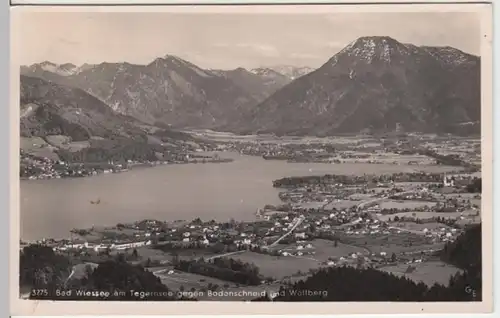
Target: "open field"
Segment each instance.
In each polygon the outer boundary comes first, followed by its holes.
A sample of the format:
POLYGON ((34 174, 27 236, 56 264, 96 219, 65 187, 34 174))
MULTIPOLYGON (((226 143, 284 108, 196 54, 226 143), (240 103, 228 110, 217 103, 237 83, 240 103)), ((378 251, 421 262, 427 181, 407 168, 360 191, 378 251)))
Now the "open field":
POLYGON ((309 209, 318 209, 324 206, 326 204, 323 202, 317 202, 311 201, 313 202, 306 202, 300 203, 300 205, 302 208, 309 209))
POLYGON ((42 147, 47 147, 48 145, 42 138, 38 137, 20 137, 20 148, 25 151, 29 151, 38 149, 42 147))
POLYGON ((416 253, 422 251, 427 251, 432 250, 436 251, 442 249, 445 243, 437 243, 431 244, 433 243, 426 244, 407 246, 402 245, 398 244, 387 243, 382 246, 368 246, 369 249, 374 253, 386 252, 388 256, 393 253, 398 254, 412 253, 416 253))
POLYGON ((338 174, 351 175, 355 175, 372 174, 377 175, 399 173, 424 172, 431 173, 443 173, 445 172, 450 173, 461 169, 460 167, 450 166, 425 165, 421 166, 404 164, 392 164, 387 163, 377 164, 373 164, 361 162, 355 163, 346 161, 345 163, 337 164, 331 164, 332 170, 338 168, 339 168, 338 174))
POLYGON ((338 258, 347 256, 353 253, 360 253, 367 254, 368 250, 362 247, 361 247, 339 243, 336 248, 334 241, 331 241, 323 239, 315 239, 315 240, 300 244, 279 245, 274 248, 276 249, 291 252, 295 252, 299 251, 298 246, 303 246, 304 248, 299 250, 304 253, 311 252, 315 253, 311 255, 308 254, 303 256, 305 258, 314 259, 320 262, 324 262, 331 258, 338 258), (308 243, 312 245, 312 248, 307 248, 308 243))
POLYGON ((436 203, 435 202, 423 201, 403 200, 399 201, 393 200, 386 200, 388 201, 383 201, 379 203, 380 208, 383 209, 411 209, 418 208, 426 206, 431 207, 436 205, 436 203))
POLYGON ((412 188, 416 186, 425 186, 429 184, 429 182, 395 182, 394 185, 395 187, 408 188, 412 188))
POLYGON ((402 264, 395 266, 385 267, 380 269, 380 270, 391 273, 397 276, 404 276, 416 282, 423 282, 428 285, 431 286, 436 283, 448 285, 450 276, 462 271, 461 270, 451 265, 447 264, 443 262, 435 261, 430 262, 410 264, 417 268, 411 273, 405 273, 408 267, 408 264, 402 264))
POLYGON ((422 235, 401 232, 403 233, 395 233, 384 235, 364 235, 355 236, 353 235, 340 237, 343 243, 364 247, 374 253, 386 252, 389 255, 393 253, 399 253, 419 251, 434 248, 439 249, 440 244, 434 244, 429 241, 422 235))
POLYGON ((89 147, 90 143, 87 141, 72 142, 68 136, 60 135, 51 135, 46 137, 46 141, 39 137, 21 137, 20 144, 20 148, 28 153, 38 156, 44 156, 44 154, 48 154, 47 158, 54 159, 55 155, 53 152, 53 147, 59 148, 74 152, 89 147))
POLYGON ((439 223, 435 222, 420 224, 419 224, 412 222, 392 222, 390 225, 395 227, 418 231, 424 231, 424 229, 427 229, 431 231, 444 228, 445 229, 449 229, 450 227, 444 224, 439 223))
POLYGON ((163 251, 159 249, 152 248, 151 246, 145 246, 137 249, 139 255, 147 259, 148 257, 152 259, 166 260, 170 261, 174 258, 173 254, 176 254, 179 260, 190 260, 196 258, 203 257, 208 258, 208 257, 216 255, 212 252, 208 250, 204 249, 177 249, 170 251, 163 251))
POLYGON ((147 246, 143 247, 137 248, 137 251, 140 258, 145 259, 147 260, 148 258, 152 261, 171 261, 173 257, 170 253, 155 249, 148 246, 146 247, 147 246))
POLYGON ((195 290, 199 290, 203 288, 207 288, 209 284, 216 285, 227 288, 230 287, 236 287, 236 284, 218 279, 214 278, 191 273, 187 273, 174 270, 174 272, 170 274, 168 272, 173 269, 167 267, 163 270, 158 268, 151 269, 160 280, 170 289, 178 292, 181 288, 185 291, 190 291, 193 287, 195 290))
POLYGON ((404 212, 392 214, 383 215, 379 214, 378 217, 381 221, 388 221, 389 219, 393 220, 397 216, 398 218, 405 217, 413 217, 423 219, 429 219, 435 217, 439 217, 447 219, 453 219, 460 218, 460 216, 465 216, 463 217, 472 216, 477 212, 470 210, 472 211, 456 212, 422 212, 416 211, 404 212), (415 214, 415 216, 412 215, 415 214))
POLYGON ((481 199, 471 199, 470 202, 471 200, 471 204, 476 205, 480 208, 481 208, 481 203, 482 205, 481 199))
POLYGON ((330 258, 338 258, 347 256, 353 253, 357 253, 359 252, 365 254, 367 253, 367 250, 361 247, 339 243, 337 247, 335 247, 334 242, 327 240, 317 239, 310 243, 313 245, 315 253, 312 257, 320 261, 326 261, 330 258))
POLYGON ((479 194, 476 193, 453 193, 449 194, 443 194, 442 196, 448 199, 453 199, 451 198, 466 200, 471 200, 479 194))
MULTIPOLYGON (((89 231, 87 235, 81 236, 77 234, 73 233, 73 238, 78 238, 82 240, 86 241, 90 243, 100 243, 104 239, 108 238, 109 239, 122 237, 120 238, 134 238, 135 233, 141 233, 143 232, 131 229, 127 229, 119 230, 115 227, 95 226, 91 229, 84 229, 89 231)), ((106 202, 101 202, 102 205, 106 202)))
POLYGON ((281 279, 286 276, 289 276, 298 272, 299 270, 306 273, 309 269, 320 267, 320 263, 316 261, 305 257, 315 257, 313 256, 296 257, 286 256, 273 256, 252 252, 246 252, 244 253, 231 256, 231 258, 240 260, 244 262, 256 264, 255 265, 259 268, 262 275, 272 277, 276 279, 281 279))
POLYGON ((456 223, 456 225, 463 227, 474 224, 478 224, 481 223, 481 218, 479 217, 472 217, 470 218, 466 218, 462 220, 458 220, 456 223))
POLYGON ((372 196, 372 194, 355 193, 355 194, 350 195, 348 198, 351 200, 369 200, 372 196))
POLYGON ((360 203, 358 201, 344 200, 340 200, 329 203, 324 208, 328 210, 335 208, 338 210, 347 209, 353 206, 355 206, 360 203))
MULTIPOLYGON (((369 158, 355 159, 346 159, 349 160, 355 160, 359 162, 363 162, 374 161, 383 163, 394 164, 394 163, 399 164, 406 164, 411 161, 419 162, 419 166, 415 165, 416 169, 418 169, 423 166, 428 165, 435 165, 435 160, 429 157, 421 155, 402 155, 391 153, 385 153, 383 154, 371 154, 369 158)), ((359 151, 357 153, 361 154, 364 152, 359 151)))
MULTIPOLYGON (((373 187, 375 188, 370 188, 369 191, 376 194, 383 192, 388 190, 388 188, 382 187, 373 187)), ((371 195, 373 195, 372 193, 371 195)))
POLYGON ((52 160, 59 160, 58 155, 53 151, 53 147, 51 146, 40 137, 20 137, 20 149, 24 151, 29 154, 39 157, 44 157, 48 158, 52 160))

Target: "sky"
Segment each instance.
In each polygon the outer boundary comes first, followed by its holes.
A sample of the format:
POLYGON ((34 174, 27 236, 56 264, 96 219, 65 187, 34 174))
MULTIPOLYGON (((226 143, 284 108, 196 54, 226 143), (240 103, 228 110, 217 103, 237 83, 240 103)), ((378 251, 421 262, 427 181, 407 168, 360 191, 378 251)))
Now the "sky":
POLYGON ((479 14, 464 12, 329 13, 305 14, 270 14, 254 13, 250 14, 146 12, 139 13, 123 12, 23 12, 18 21, 20 26, 16 36, 19 50, 15 53, 21 65, 28 65, 48 60, 55 63, 94 64, 105 62, 127 62, 135 64, 145 64, 168 54, 177 56, 206 69, 224 69, 266 67, 280 65, 319 67, 349 43, 362 36, 389 36, 403 43, 434 46, 453 46, 468 53, 480 55, 480 31, 479 14))

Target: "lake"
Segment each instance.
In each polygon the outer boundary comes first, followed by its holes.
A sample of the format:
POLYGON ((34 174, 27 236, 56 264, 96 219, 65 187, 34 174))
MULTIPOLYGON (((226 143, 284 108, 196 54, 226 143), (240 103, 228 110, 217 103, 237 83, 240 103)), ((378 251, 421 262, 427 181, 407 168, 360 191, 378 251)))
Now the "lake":
POLYGON ((288 176, 335 174, 391 173, 418 169, 433 172, 454 170, 456 167, 431 166, 430 167, 382 164, 355 164, 288 163, 231 153, 220 153, 221 157, 236 159, 230 163, 221 163, 166 165, 149 168, 139 168, 117 174, 105 174, 86 178, 20 181, 21 212, 21 240, 34 240, 44 238, 68 238, 71 228, 83 228, 95 225, 114 225, 120 222, 130 222, 145 219, 153 219, 173 221, 179 219, 191 220, 198 217, 204 220, 254 220, 256 209, 268 204, 279 204, 278 190, 272 187, 272 180, 288 176), (101 202, 97 205, 89 203, 99 198, 101 202))

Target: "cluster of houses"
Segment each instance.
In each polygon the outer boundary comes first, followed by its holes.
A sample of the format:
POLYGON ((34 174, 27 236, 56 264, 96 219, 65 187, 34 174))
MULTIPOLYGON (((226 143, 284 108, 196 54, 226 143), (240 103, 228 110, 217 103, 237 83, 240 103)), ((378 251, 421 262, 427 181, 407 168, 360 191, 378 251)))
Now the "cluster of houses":
POLYGON ((70 250, 92 250, 96 252, 100 252, 108 250, 110 251, 115 250, 124 250, 146 246, 151 245, 152 241, 148 240, 149 241, 142 241, 122 243, 114 244, 116 243, 106 244, 98 244, 86 242, 82 243, 71 243, 60 246, 55 246, 52 248, 56 251, 62 252, 70 250))
POLYGON ((83 164, 73 164, 60 160, 54 160, 44 157, 37 157, 26 154, 22 152, 21 155, 21 162, 20 177, 31 180, 48 179, 55 179, 77 177, 82 177, 93 176, 102 173, 113 173, 127 171, 126 167, 122 164, 107 163, 108 168, 95 168, 87 167, 83 164))
POLYGON ((463 160, 471 162, 480 161, 481 157, 481 144, 480 140, 467 140, 459 139, 457 140, 449 140, 442 142, 426 142, 424 145, 425 147, 443 155, 456 155, 463 160))
MULTIPOLYGON (((368 208, 358 209, 347 209, 326 211, 315 209, 305 209, 298 205, 292 205, 290 211, 273 213, 264 215, 263 220, 245 223, 238 223, 234 222, 220 223, 213 221, 203 223, 200 219, 168 227, 163 221, 147 220, 127 225, 120 225, 120 228, 130 230, 127 239, 105 240, 99 243, 81 242, 56 242, 51 244, 55 250, 62 251, 75 250, 92 250, 96 252, 115 250, 124 250, 156 244, 171 243, 189 246, 195 245, 199 247, 209 246, 222 241, 227 242, 239 248, 259 248, 266 247, 281 236, 287 236, 287 241, 297 242, 298 245, 296 251, 282 250, 278 252, 284 256, 301 256, 313 253, 310 244, 311 234, 326 233, 333 234, 339 231, 343 235, 388 235, 394 233, 401 233, 405 229, 393 227, 373 216, 378 211, 376 205, 368 208), (301 214, 301 221, 297 222, 299 218, 301 214)), ((442 242, 454 240, 459 233, 457 229, 441 227, 436 230, 423 229, 423 233, 427 238, 442 242)))

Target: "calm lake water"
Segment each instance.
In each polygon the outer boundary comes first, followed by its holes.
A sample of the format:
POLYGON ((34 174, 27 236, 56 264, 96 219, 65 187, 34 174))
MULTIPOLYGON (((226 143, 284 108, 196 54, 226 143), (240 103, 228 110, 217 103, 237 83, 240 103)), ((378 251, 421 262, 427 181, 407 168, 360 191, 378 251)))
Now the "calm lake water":
MULTIPOLYGON (((118 174, 109 174, 86 178, 21 181, 21 239, 26 240, 69 237, 69 231, 73 228, 82 228, 94 225, 114 225, 119 222, 130 222, 148 218, 171 221, 180 219, 191 220, 197 217, 207 220, 213 219, 223 221, 233 218, 237 220, 254 220, 256 209, 268 204, 279 204, 278 190, 272 187, 272 181, 279 178, 289 176, 336 174, 391 173, 401 171, 412 171, 417 167, 401 165, 289 163, 223 152, 220 156, 234 158, 235 162, 218 164, 201 164, 167 165, 150 168, 141 168, 118 174), (95 205, 89 202, 101 198, 101 204, 95 205)), ((419 168, 428 171, 452 170, 453 167, 436 167, 419 168)))

